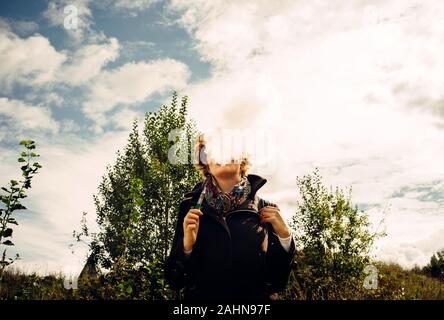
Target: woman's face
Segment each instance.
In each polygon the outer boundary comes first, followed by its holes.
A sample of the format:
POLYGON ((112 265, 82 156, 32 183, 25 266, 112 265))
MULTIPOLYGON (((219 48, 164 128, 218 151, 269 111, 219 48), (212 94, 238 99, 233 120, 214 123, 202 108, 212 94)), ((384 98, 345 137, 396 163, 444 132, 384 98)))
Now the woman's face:
POLYGON ((214 148, 204 146, 201 151, 200 158, 202 162, 207 164, 209 170, 212 175, 218 178, 231 178, 234 176, 240 176, 240 161, 236 161, 236 155, 224 153, 226 154, 221 153, 223 150, 221 145, 217 142, 214 142, 214 148))
POLYGON ((217 161, 213 159, 209 158, 208 161, 208 167, 211 174, 216 177, 222 177, 220 178, 227 177, 236 176, 240 176, 240 164, 235 161, 236 160, 231 160, 231 163, 223 164, 221 164, 217 161))
POLYGON ((209 170, 213 176, 218 177, 223 177, 236 175, 240 175, 240 164, 233 163, 231 164, 226 164, 222 165, 215 163, 209 163, 208 166, 209 166, 209 170))

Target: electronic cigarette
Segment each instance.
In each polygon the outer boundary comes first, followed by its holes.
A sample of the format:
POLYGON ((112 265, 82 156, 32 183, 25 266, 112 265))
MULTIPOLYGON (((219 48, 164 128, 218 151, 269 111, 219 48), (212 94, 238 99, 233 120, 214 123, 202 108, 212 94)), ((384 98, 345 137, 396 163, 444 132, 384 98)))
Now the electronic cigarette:
POLYGON ((196 209, 200 209, 202 205, 203 199, 204 199, 207 186, 207 180, 204 185, 204 187, 200 195, 197 203, 194 207, 196 209))

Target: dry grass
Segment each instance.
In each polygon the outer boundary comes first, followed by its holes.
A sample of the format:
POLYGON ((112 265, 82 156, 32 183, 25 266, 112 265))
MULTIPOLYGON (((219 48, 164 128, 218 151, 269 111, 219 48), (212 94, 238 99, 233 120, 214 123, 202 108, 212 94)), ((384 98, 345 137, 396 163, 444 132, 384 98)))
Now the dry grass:
MULTIPOLYGON (((395 264, 388 264, 379 262, 375 264, 378 270, 378 288, 370 290, 361 287, 345 294, 350 299, 414 300, 413 299, 425 300, 444 299, 444 282, 426 275, 422 273, 419 269, 413 270, 406 270, 395 264)), ((52 274, 44 276, 38 275, 36 273, 26 274, 17 269, 9 269, 2 274, 0 282, 0 300, 24 300, 28 299, 37 300, 50 300, 55 299, 59 300, 72 299, 101 299, 97 298, 104 295, 96 293, 103 289, 99 282, 92 282, 78 290, 68 290, 64 288, 64 278, 62 274, 52 274)), ((287 296, 286 299, 304 299, 303 294, 296 297, 287 296)), ((112 294, 107 294, 105 298, 109 299, 120 298, 118 297, 113 297, 112 294)), ((295 287, 299 284, 291 283, 289 287, 295 287)), ((150 297, 145 296, 145 299, 150 297)))

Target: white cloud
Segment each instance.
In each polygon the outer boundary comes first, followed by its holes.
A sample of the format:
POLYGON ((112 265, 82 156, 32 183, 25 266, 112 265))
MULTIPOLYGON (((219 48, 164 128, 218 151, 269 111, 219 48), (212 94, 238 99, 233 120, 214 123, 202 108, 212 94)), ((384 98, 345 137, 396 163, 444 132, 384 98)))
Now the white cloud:
POLYGON ((20 21, 15 21, 13 25, 15 30, 20 34, 26 34, 33 33, 38 30, 39 27, 37 23, 33 21, 32 21, 18 20, 20 21))
POLYGON ((8 29, 0 28, 0 83, 4 90, 9 90, 14 83, 18 83, 30 85, 40 85, 52 81, 55 77, 57 71, 66 58, 65 54, 57 51, 50 43, 47 38, 40 35, 35 35, 24 39, 19 37, 12 33, 8 29))
POLYGON ((52 26, 57 26, 63 28, 70 37, 72 41, 76 44, 86 41, 95 42, 106 40, 104 33, 93 30, 94 24, 92 5, 105 11, 111 9, 119 13, 123 12, 135 17, 140 12, 148 9, 159 0, 110 0, 94 3, 90 0, 56 0, 48 3, 48 6, 43 15, 52 26), (78 25, 74 28, 66 26, 67 21, 71 21, 69 18, 76 12, 78 25))
POLYGON ((61 131, 64 133, 69 133, 67 134, 73 133, 71 134, 76 134, 80 133, 82 129, 79 126, 74 120, 70 119, 65 119, 61 121, 61 131))
POLYGON ((124 129, 128 130, 132 128, 132 124, 134 119, 136 119, 140 122, 141 121, 143 117, 143 113, 132 110, 128 108, 125 108, 118 111, 113 115, 111 117, 111 122, 114 123, 116 128, 119 129, 124 129))
POLYGON ((117 1, 113 1, 113 4, 116 9, 125 9, 134 11, 135 10, 145 10, 152 6, 155 3, 159 1, 160 0, 115 0, 117 1))
MULTIPOLYGON (((393 213, 386 216, 386 230, 389 236, 376 242, 373 252, 380 260, 398 263, 407 268, 411 268, 416 265, 423 266, 429 262, 432 255, 438 251, 444 249, 444 225, 442 217, 438 214, 434 215, 427 214, 419 214, 416 212, 408 209, 395 212, 394 208, 393 213)), ((373 220, 381 215, 372 211, 373 220)))
POLYGON ((26 35, 28 34, 33 33, 38 30, 39 26, 38 25, 35 21, 23 20, 12 20, 4 17, 0 17, 0 29, 5 30, 7 30, 11 32, 13 30, 20 35, 26 35))
POLYGON ((39 91, 37 92, 31 92, 25 96, 25 100, 28 101, 37 101, 42 105, 49 106, 62 107, 64 103, 65 100, 64 100, 63 96, 55 92, 45 92, 39 91))
POLYGON ((50 109, 46 107, 36 106, 31 106, 27 105, 21 101, 15 100, 11 100, 7 98, 0 98, 0 114, 3 120, 7 121, 8 125, 4 130, 10 131, 9 125, 10 126, 21 132, 28 129, 43 129, 55 134, 59 131, 59 124, 52 118, 50 109))
POLYGON ((155 92, 161 93, 170 88, 183 88, 190 74, 186 65, 173 59, 163 59, 150 62, 128 63, 115 70, 105 71, 95 78, 90 87, 90 96, 88 100, 84 105, 84 113, 98 123, 99 127, 106 123, 106 112, 111 110, 118 104, 130 105, 142 102, 155 92))
POLYGON ((75 46, 77 47, 70 51, 57 51, 51 44, 48 39, 38 34, 27 38, 21 38, 10 31, 10 25, 4 21, 0 31, 0 82, 6 90, 10 90, 14 84, 20 84, 30 86, 34 85, 39 86, 48 84, 63 83, 73 86, 86 84, 90 79, 98 75, 106 65, 108 63, 117 59, 119 55, 119 41, 115 38, 105 38, 95 43, 75 46))
POLYGON ((71 38, 74 42, 79 43, 88 38, 103 38, 102 34, 93 32, 92 27, 94 23, 92 12, 89 6, 91 2, 90 0, 57 0, 48 2, 48 6, 43 15, 48 21, 51 26, 57 26, 62 28, 71 38), (77 27, 68 23, 70 27, 66 28, 65 22, 72 21, 71 17, 75 18, 77 22, 77 27), (67 11, 65 13, 65 7, 67 11))
POLYGON ((129 60, 130 61, 134 61, 136 56, 143 54, 145 57, 154 53, 157 58, 162 55, 161 50, 157 49, 155 42, 143 41, 123 41, 121 44, 122 49, 121 52, 121 57, 129 60))
POLYGON ((79 47, 69 59, 60 71, 59 74, 58 81, 60 81, 72 85, 76 85, 83 84, 99 74, 104 66, 108 63, 115 60, 119 55, 119 41, 115 38, 109 38, 107 42, 86 45, 79 47))

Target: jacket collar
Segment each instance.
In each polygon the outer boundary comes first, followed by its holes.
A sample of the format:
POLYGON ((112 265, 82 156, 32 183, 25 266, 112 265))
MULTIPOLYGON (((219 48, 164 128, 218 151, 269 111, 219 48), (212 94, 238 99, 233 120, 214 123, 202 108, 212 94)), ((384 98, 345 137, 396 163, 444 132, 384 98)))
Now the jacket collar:
MULTIPOLYGON (((255 174, 248 174, 247 177, 251 185, 251 191, 249 197, 251 199, 253 198, 256 193, 267 181, 267 179, 255 174)), ((203 181, 201 181, 194 186, 193 190, 184 194, 185 197, 193 197, 201 192, 203 187, 203 181)))
MULTIPOLYGON (((247 199, 253 199, 257 192, 268 180, 259 176, 254 174, 250 174, 246 176, 251 185, 251 191, 247 199)), ((221 216, 217 215, 213 208, 209 207, 208 206, 207 211, 208 215, 224 228, 224 229, 231 240, 231 236, 229 228, 226 222, 223 220, 221 216)), ((202 190, 203 186, 203 180, 195 185, 192 191, 185 194, 184 196, 187 198, 191 198, 196 201, 200 194, 202 190)), ((206 206, 206 202, 204 202, 203 205, 206 206)))

